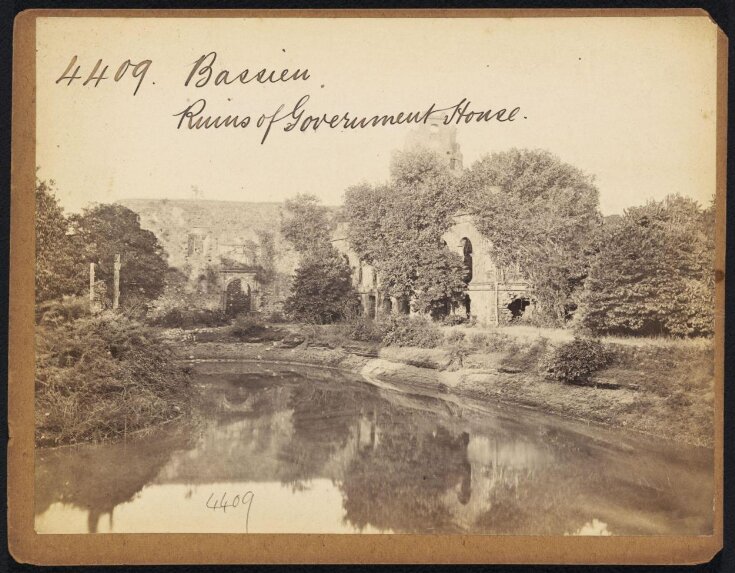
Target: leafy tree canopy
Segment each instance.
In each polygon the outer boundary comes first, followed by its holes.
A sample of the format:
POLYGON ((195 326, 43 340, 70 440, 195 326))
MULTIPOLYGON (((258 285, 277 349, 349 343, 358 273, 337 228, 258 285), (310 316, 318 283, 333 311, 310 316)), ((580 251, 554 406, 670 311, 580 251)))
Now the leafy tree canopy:
POLYGON ((79 276, 83 273, 83 265, 80 261, 80 254, 75 252, 74 247, 68 234, 69 223, 54 194, 54 182, 41 181, 37 179, 35 192, 36 208, 36 274, 36 301, 40 302, 59 298, 63 295, 77 294, 80 290, 79 276))
POLYGON ((284 309, 287 314, 298 320, 310 323, 322 324, 331 323, 353 315, 357 312, 358 298, 352 287, 351 269, 342 256, 333 250, 307 254, 302 259, 293 279, 291 295, 285 300, 284 309))
POLYGON ((283 305, 287 314, 298 320, 320 324, 335 322, 356 312, 358 303, 357 293, 353 289, 351 270, 347 261, 332 245, 332 232, 335 227, 335 222, 328 209, 320 204, 316 196, 300 194, 295 199, 286 201, 285 207, 288 214, 282 221, 281 230, 284 236, 294 247, 300 255, 300 262, 292 282, 292 292, 283 305))
POLYGON ((714 204, 703 210, 693 199, 673 195, 660 202, 652 201, 643 206, 628 209, 623 216, 605 224, 599 242, 599 250, 592 262, 580 310, 582 325, 599 334, 677 335, 682 336, 710 335, 713 331, 714 315, 714 286, 713 267, 714 245, 714 204))
POLYGON ((281 222, 281 231, 285 239, 290 242, 298 253, 302 255, 321 249, 331 244, 332 232, 335 227, 335 222, 331 216, 328 208, 320 204, 319 200, 316 196, 308 194, 299 194, 293 199, 285 200, 285 213, 281 222))
POLYGON ((492 257, 502 266, 518 265, 526 277, 531 281, 539 303, 539 311, 557 322, 562 322, 577 305, 577 299, 587 273, 594 235, 601 223, 598 193, 592 178, 544 150, 512 149, 486 156, 465 172, 460 183, 462 204, 475 214, 475 221, 480 232, 490 240, 492 257))
POLYGON ((120 286, 121 301, 139 299, 151 300, 159 296, 163 291, 166 271, 168 267, 163 249, 153 233, 141 228, 138 214, 123 206, 115 204, 100 204, 87 209, 80 215, 73 215, 70 219, 76 231, 76 241, 83 247, 86 261, 96 263, 96 277, 106 283, 108 292, 112 292, 112 288, 115 254, 121 254, 120 286))
POLYGON ((448 249, 441 238, 451 224, 459 205, 455 179, 438 155, 429 150, 419 149, 395 153, 391 165, 391 179, 388 184, 374 186, 363 184, 346 189, 343 216, 348 223, 347 237, 351 246, 362 260, 375 266, 381 277, 381 289, 389 296, 411 299, 418 310, 431 311, 444 306, 447 300, 458 299, 465 289, 464 277, 465 271, 461 257, 448 249))

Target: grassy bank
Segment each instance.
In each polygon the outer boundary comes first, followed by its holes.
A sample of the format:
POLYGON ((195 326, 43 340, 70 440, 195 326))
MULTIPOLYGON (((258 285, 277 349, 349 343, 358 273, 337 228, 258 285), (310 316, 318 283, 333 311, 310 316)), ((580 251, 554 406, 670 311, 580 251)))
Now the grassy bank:
POLYGON ((176 362, 169 346, 160 341, 156 331, 118 314, 108 312, 90 316, 85 304, 72 301, 47 310, 39 319, 36 330, 36 363, 35 424, 37 446, 49 446, 114 439, 176 418, 189 412, 192 394, 188 376, 180 364, 176 362))
POLYGON ((590 373, 586 370, 592 361, 588 355, 559 354, 558 349, 566 347, 577 353, 572 334, 565 332, 550 334, 541 330, 505 328, 447 327, 438 329, 442 337, 429 336, 432 348, 380 344, 377 334, 358 327, 356 336, 350 336, 355 326, 342 325, 324 326, 271 325, 250 336, 234 336, 231 328, 207 329, 195 332, 169 331, 168 336, 179 357, 185 359, 249 359, 298 362, 344 368, 396 386, 470 398, 490 403, 518 404, 558 415, 639 432, 693 445, 712 446, 713 437, 714 379, 712 345, 708 340, 641 339, 603 339, 592 349, 605 356, 590 373), (564 356, 565 368, 554 370, 554 357, 564 356))

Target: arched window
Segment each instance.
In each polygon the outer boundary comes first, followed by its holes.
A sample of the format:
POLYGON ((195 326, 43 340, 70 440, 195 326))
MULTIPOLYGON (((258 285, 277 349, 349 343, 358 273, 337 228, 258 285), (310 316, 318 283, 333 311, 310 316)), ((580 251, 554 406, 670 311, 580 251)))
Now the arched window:
POLYGON ((471 241, 466 237, 461 240, 463 251, 463 259, 465 270, 465 275, 464 280, 467 284, 472 280, 473 276, 473 250, 471 241))

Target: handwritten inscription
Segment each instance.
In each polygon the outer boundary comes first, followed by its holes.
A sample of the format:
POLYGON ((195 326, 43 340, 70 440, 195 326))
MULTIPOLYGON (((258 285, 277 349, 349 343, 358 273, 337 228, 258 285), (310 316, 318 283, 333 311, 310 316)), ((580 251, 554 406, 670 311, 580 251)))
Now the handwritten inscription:
POLYGON ((238 73, 234 73, 226 69, 221 70, 215 74, 214 66, 217 56, 217 52, 211 52, 200 57, 194 64, 184 84, 187 87, 195 76, 198 79, 192 84, 198 88, 208 85, 213 78, 212 85, 229 85, 235 83, 246 84, 254 82, 263 84, 285 82, 296 80, 309 80, 309 69, 291 71, 284 69, 277 71, 264 68, 254 72, 249 69, 244 69, 238 73))
MULTIPOLYGON (((130 59, 126 60, 119 65, 114 75, 110 76, 106 75, 111 66, 104 64, 103 59, 98 59, 96 63, 86 77, 81 85, 86 86, 92 83, 92 87, 98 87, 100 82, 111 79, 117 83, 127 76, 129 70, 132 77, 139 80, 132 95, 136 95, 141 86, 152 63, 150 59, 143 60, 137 63, 132 63, 130 59)), ((56 81, 56 85, 65 81, 67 86, 71 86, 75 81, 83 79, 85 76, 81 74, 82 66, 77 64, 78 56, 74 55, 71 60, 66 69, 56 81)))
MULTIPOLYGON (((312 96, 306 93, 293 104, 279 103, 266 112, 211 113, 206 98, 199 98, 174 114, 176 130, 215 130, 223 128, 237 129, 254 128, 262 132, 260 143, 265 143, 274 127, 284 133, 302 133, 328 129, 342 131, 412 124, 426 124, 431 120, 441 119, 445 125, 465 123, 489 123, 502 124, 514 122, 522 109, 517 106, 493 107, 482 105, 478 110, 466 96, 448 107, 439 107, 435 102, 423 109, 393 111, 376 115, 354 113, 346 111, 312 112, 309 103, 312 96)), ((267 86, 291 82, 308 82, 312 76, 308 68, 294 70, 261 68, 254 70, 243 66, 234 72, 217 64, 218 54, 212 51, 202 55, 192 63, 183 84, 183 88, 194 89, 218 86, 224 88, 255 83, 267 86)), ((113 74, 109 65, 99 58, 92 67, 92 60, 83 66, 74 54, 65 70, 56 80, 56 84, 67 86, 77 85, 97 87, 104 81, 121 82, 127 78, 138 79, 132 95, 137 95, 153 63, 149 58, 135 63, 129 59, 121 63, 113 74)))
POLYGON ((245 531, 248 532, 249 524, 249 518, 250 512, 254 498, 254 494, 251 490, 241 494, 237 494, 231 497, 228 496, 227 492, 223 492, 221 496, 215 493, 211 493, 205 504, 206 508, 215 512, 220 511, 226 513, 228 509, 234 510, 240 508, 245 511, 245 531))
MULTIPOLYGON (((481 110, 470 110, 471 102, 466 97, 453 106, 440 108, 434 103, 424 110, 408 111, 369 116, 360 116, 349 112, 313 114, 307 112, 306 105, 311 96, 305 95, 293 107, 287 108, 283 103, 271 114, 261 114, 255 125, 263 130, 261 144, 265 143, 274 125, 280 124, 284 133, 295 132, 317 131, 321 128, 330 129, 351 130, 407 124, 425 124, 431 119, 440 117, 445 125, 476 122, 481 123, 494 122, 498 123, 513 122, 520 111, 519 106, 509 110, 505 108, 481 110)), ((178 118, 177 129, 199 130, 204 129, 235 128, 247 128, 251 123, 251 116, 246 114, 211 115, 204 113, 208 102, 202 97, 173 116, 178 118)))

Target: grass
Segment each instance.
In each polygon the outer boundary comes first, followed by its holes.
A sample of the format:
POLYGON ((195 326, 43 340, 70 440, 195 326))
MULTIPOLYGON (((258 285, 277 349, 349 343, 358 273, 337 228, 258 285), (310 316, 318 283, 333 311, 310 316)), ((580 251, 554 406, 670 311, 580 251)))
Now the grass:
POLYGON ((46 446, 117 439, 144 428, 174 419, 190 410, 192 393, 187 374, 176 362, 171 349, 156 338, 154 331, 121 315, 105 313, 99 315, 52 322, 41 320, 36 329, 36 385, 35 400, 36 444, 46 446))

